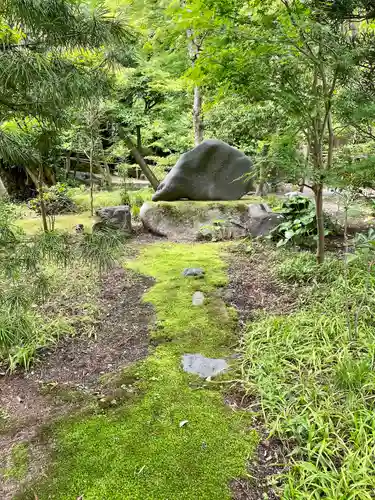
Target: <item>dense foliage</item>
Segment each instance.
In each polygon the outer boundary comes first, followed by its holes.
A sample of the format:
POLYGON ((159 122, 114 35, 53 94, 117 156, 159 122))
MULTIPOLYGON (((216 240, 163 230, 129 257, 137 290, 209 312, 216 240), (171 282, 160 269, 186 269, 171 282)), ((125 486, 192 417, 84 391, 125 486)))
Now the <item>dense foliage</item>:
MULTIPOLYGON (((293 196, 284 201, 278 210, 283 216, 283 222, 271 231, 271 238, 277 241, 277 247, 288 245, 293 245, 299 247, 311 248, 316 244, 317 234, 317 228, 316 213, 314 203, 310 198, 303 196, 293 196)), ((325 236, 331 234, 336 229, 328 216, 324 215, 325 236)))

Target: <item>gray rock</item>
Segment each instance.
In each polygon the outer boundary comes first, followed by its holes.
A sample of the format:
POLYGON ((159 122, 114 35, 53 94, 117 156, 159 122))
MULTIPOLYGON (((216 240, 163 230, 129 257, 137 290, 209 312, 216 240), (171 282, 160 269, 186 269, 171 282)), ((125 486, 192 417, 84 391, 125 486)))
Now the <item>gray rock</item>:
POLYGON ((266 236, 277 225, 283 220, 281 215, 273 212, 266 204, 247 205, 241 201, 228 204, 220 201, 207 203, 207 208, 190 201, 180 201, 172 204, 161 202, 157 203, 147 202, 141 207, 140 216, 145 228, 155 234, 173 239, 175 238, 186 241, 199 240, 221 240, 236 239, 248 236, 266 236), (220 220, 220 225, 216 222, 220 220))
POLYGON ((96 215, 100 217, 101 221, 95 225, 98 229, 106 227, 123 230, 130 233, 132 230, 131 213, 129 205, 121 205, 119 206, 107 207, 96 210, 96 215))
POLYGON ((186 354, 182 356, 182 365, 185 372, 197 374, 203 378, 213 377, 221 373, 224 373, 228 368, 227 362, 223 359, 207 358, 199 354, 186 354))
POLYGON ((307 198, 308 196, 305 194, 298 191, 291 191, 293 192, 288 192, 284 195, 289 198, 299 197, 303 197, 307 198))
POLYGON ((198 291, 194 293, 192 299, 192 304, 195 306, 199 306, 203 305, 204 301, 204 295, 202 292, 198 291))
POLYGON ((183 276, 188 277, 204 277, 205 273, 205 271, 201 268, 187 268, 182 272, 183 276))
POLYGON ((271 230, 282 222, 283 216, 280 214, 273 212, 267 204, 256 204, 248 206, 248 214, 249 218, 247 227, 249 235, 256 237, 265 236, 269 234, 271 230))
POLYGON ((192 200, 234 200, 239 199, 253 187, 252 179, 242 177, 252 172, 252 161, 240 151, 221 141, 212 139, 203 142, 193 149, 183 154, 178 161, 159 186, 153 197, 153 201, 172 201, 184 198, 192 200))

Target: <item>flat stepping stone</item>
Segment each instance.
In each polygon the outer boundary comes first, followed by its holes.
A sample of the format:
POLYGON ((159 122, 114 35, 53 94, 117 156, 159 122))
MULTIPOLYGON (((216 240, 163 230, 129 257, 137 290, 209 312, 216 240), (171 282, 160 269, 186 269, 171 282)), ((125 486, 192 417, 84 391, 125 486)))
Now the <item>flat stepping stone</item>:
POLYGON ((199 291, 198 291, 194 293, 192 297, 192 302, 193 306, 202 306, 204 302, 204 298, 205 298, 203 293, 199 291))
POLYGON ((182 356, 182 366, 184 371, 190 373, 196 374, 203 378, 213 377, 226 371, 230 367, 224 359, 210 358, 205 357, 199 354, 186 354, 182 356))
POLYGON ((205 273, 205 271, 201 268, 185 268, 182 274, 186 277, 204 277, 205 273))

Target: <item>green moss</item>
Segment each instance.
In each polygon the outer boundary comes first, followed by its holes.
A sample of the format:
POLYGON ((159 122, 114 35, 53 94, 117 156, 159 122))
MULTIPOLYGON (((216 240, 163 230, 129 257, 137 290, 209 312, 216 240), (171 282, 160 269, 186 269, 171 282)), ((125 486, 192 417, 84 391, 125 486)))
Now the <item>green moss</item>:
POLYGON ((259 197, 252 197, 241 198, 240 200, 219 201, 193 201, 187 200, 168 202, 164 201, 152 202, 157 206, 161 208, 165 213, 172 216, 177 220, 194 216, 204 215, 209 210, 217 210, 223 213, 227 213, 232 209, 238 211, 246 211, 249 204, 256 203, 261 203, 263 200, 259 197))
MULTIPOLYGON (((226 284, 226 268, 219 254, 221 247, 217 245, 181 245, 163 244, 146 247, 138 259, 130 264, 132 269, 153 276, 157 281, 155 286, 146 293, 145 300, 151 302, 156 310, 159 325, 152 335, 157 336, 161 331, 173 341, 161 345, 146 359, 130 368, 130 378, 123 374, 123 380, 137 386, 137 396, 115 408, 108 408, 100 414, 83 419, 62 422, 54 431, 57 451, 47 481, 34 487, 40 499, 51 498, 68 499, 83 495, 85 499, 111 498, 125 500, 194 499, 221 500, 230 498, 229 481, 246 473, 246 460, 253 451, 257 438, 255 431, 249 431, 249 414, 245 412, 234 412, 224 405, 221 392, 206 385, 193 388, 197 378, 183 372, 180 366, 182 354, 199 352, 208 356, 229 355, 228 347, 234 340, 234 316, 215 295, 215 289, 226 284), (197 280, 182 277, 181 273, 185 267, 202 266, 206 272, 205 279, 197 280), (199 289, 204 293, 207 299, 202 307, 192 307, 192 294, 199 289), (184 420, 189 422, 182 427, 178 424, 184 420)), ((116 385, 121 384, 121 376, 111 381, 116 385)))
POLYGON ((29 462, 29 448, 27 443, 20 443, 13 446, 11 453, 11 462, 9 467, 2 471, 0 471, 5 480, 10 479, 22 480, 26 476, 28 468, 29 462))

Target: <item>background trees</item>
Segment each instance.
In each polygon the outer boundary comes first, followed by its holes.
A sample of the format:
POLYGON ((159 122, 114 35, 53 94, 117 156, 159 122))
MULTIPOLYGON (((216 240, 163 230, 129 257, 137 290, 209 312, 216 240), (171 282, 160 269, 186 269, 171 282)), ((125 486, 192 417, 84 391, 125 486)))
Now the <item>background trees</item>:
MULTIPOLYGON (((65 0, 32 1, 27 3, 17 0, 5 0, 0 7, 1 36, 0 55, 0 146, 1 176, 10 194, 20 195, 31 194, 30 190, 25 190, 26 178, 30 186, 35 186, 35 164, 41 165, 41 152, 37 147, 31 150, 21 141, 21 136, 27 134, 27 120, 33 120, 35 133, 37 125, 40 130, 40 140, 36 142, 37 146, 51 132, 64 124, 68 118, 64 110, 74 102, 79 103, 96 92, 100 93, 107 76, 103 70, 107 55, 103 48, 128 43, 131 38, 129 31, 121 21, 102 8, 92 9, 87 5, 65 0), (89 57, 77 57, 77 51, 88 49, 96 54, 96 61, 89 57)), ((45 165, 42 170, 42 184, 45 180, 45 165)))
MULTIPOLYGON (((219 2, 207 4, 221 20, 225 36, 209 38, 206 42, 206 58, 200 66, 201 78, 205 78, 210 86, 214 88, 219 81, 219 92, 239 94, 249 107, 259 106, 263 108, 272 106, 279 120, 283 117, 282 131, 277 130, 278 137, 289 136, 288 143, 294 143, 294 151, 303 146, 307 153, 304 172, 298 171, 301 181, 308 178, 315 196, 318 231, 318 260, 322 263, 324 256, 323 185, 335 185, 335 155, 341 144, 347 142, 351 130, 366 122, 366 130, 375 117, 371 106, 356 113, 342 113, 343 109, 352 109, 361 101, 367 105, 372 98, 372 86, 363 84, 371 57, 368 41, 374 37, 372 25, 355 27, 347 20, 348 12, 336 16, 320 2, 281 1, 235 3, 219 2), (362 88, 361 93, 353 92, 353 88, 362 88)), ((284 167, 290 177, 296 177, 288 162, 284 161, 284 167)), ((270 127, 264 137, 273 133, 270 127)), ((270 125, 275 129, 275 122, 270 125)))
POLYGON ((35 194, 42 164, 42 184, 51 185, 69 169, 68 163, 86 169, 82 122, 89 102, 101 102, 101 116, 97 131, 100 154, 93 169, 109 182, 109 169, 119 164, 138 164, 154 187, 180 154, 206 137, 217 137, 243 149, 253 157, 258 179, 258 194, 264 193, 267 186, 283 181, 309 185, 314 190, 319 231, 318 259, 322 262, 324 251, 323 186, 372 186, 374 131, 374 31, 371 1, 331 2, 316 0, 267 0, 231 1, 193 0, 181 2, 163 2, 128 0, 107 3, 109 11, 66 0, 47 0, 41 13, 40 1, 32 0, 33 14, 18 0, 8 0, 1 6, 0 133, 1 176, 11 196, 26 199, 35 194), (126 20, 126 25, 117 17, 119 12, 126 20), (49 136, 49 146, 42 145, 49 136))

